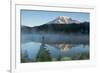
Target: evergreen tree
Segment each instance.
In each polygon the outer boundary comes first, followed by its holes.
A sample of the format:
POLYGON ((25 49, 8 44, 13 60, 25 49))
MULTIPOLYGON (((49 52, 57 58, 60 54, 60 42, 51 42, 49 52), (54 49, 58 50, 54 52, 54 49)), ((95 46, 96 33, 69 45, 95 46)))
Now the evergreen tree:
POLYGON ((44 37, 42 37, 42 41, 39 52, 38 53, 36 59, 36 61, 41 61, 39 62, 47 61, 51 61, 52 59, 49 52, 46 47, 44 40, 44 37))
POLYGON ((61 61, 61 57, 62 58, 60 54, 57 59, 57 61, 61 61))

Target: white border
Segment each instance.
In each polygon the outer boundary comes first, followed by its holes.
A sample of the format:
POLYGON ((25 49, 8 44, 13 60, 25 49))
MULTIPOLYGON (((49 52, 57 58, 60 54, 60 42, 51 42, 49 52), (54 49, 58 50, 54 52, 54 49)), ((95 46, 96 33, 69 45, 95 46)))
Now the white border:
POLYGON ((11 57, 12 55, 11 60, 11 70, 12 72, 27 71, 37 71, 41 70, 39 71, 48 70, 59 69, 74 68, 93 66, 95 65, 95 48, 96 50, 95 45, 95 13, 94 15, 95 11, 94 8, 87 8, 83 7, 83 8, 75 6, 76 7, 69 7, 71 6, 67 7, 63 6, 62 7, 58 6, 51 6, 35 5, 26 5, 16 4, 16 6, 15 4, 13 8, 12 6, 12 27, 11 25, 12 31, 12 35, 10 36, 12 36, 11 40, 12 38, 11 54, 12 52, 11 57), (75 12, 86 12, 90 13, 90 32, 91 30, 90 35, 90 42, 91 40, 90 45, 90 60, 76 61, 67 61, 53 62, 37 63, 31 63, 21 64, 20 61, 20 9, 38 10, 54 11, 60 11, 75 12))

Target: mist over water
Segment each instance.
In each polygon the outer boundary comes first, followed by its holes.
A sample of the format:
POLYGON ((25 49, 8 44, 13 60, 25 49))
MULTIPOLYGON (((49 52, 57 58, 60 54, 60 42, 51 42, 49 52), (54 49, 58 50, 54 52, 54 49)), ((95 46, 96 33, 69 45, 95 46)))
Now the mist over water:
POLYGON ((88 41, 87 37, 89 36, 85 35, 85 36, 82 35, 78 36, 77 37, 76 41, 70 34, 70 38, 72 38, 71 40, 68 40, 72 42, 68 43, 68 41, 65 41, 69 39, 69 37, 66 35, 62 35, 58 34, 54 35, 56 34, 22 34, 21 37, 21 45, 22 43, 21 48, 21 52, 23 56, 26 52, 27 50, 27 53, 30 59, 35 60, 40 47, 41 43, 42 40, 40 39, 44 36, 45 37, 45 41, 44 41, 46 44, 47 49, 49 50, 52 57, 54 58, 58 58, 59 56, 60 55, 64 57, 65 56, 71 57, 72 56, 78 53, 85 52, 89 52, 89 44, 87 44, 86 40, 88 41), (81 37, 82 36, 84 37, 80 38, 78 37, 81 37), (71 47, 67 47, 69 46, 71 45, 71 47), (84 44, 81 43, 83 42, 84 44))

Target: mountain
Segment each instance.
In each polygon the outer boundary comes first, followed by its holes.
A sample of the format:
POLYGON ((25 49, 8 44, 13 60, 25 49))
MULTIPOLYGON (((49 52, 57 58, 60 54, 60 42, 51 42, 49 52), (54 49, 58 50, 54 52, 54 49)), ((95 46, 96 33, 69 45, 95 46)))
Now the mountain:
POLYGON ((72 24, 73 23, 80 24, 80 21, 76 20, 74 20, 71 18, 67 16, 60 16, 51 21, 45 24, 72 24))
POLYGON ((26 26, 22 26, 21 29, 22 33, 36 33, 40 32, 47 33, 66 33, 64 34, 69 33, 76 33, 89 34, 89 29, 90 25, 89 27, 89 22, 81 22, 77 20, 75 20, 69 17, 65 16, 60 16, 51 21, 47 23, 43 24, 39 26, 30 27, 26 26))

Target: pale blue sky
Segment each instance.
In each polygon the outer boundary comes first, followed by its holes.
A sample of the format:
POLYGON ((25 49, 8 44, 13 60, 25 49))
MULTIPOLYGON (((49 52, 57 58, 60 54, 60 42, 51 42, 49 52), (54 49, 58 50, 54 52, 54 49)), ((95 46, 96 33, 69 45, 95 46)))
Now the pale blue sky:
POLYGON ((88 13, 84 13, 80 12, 82 13, 78 12, 61 12, 47 11, 43 11, 39 10, 41 11, 31 10, 21 10, 21 25, 30 26, 32 27, 35 26, 41 25, 53 20, 57 17, 60 16, 67 16, 72 18, 72 19, 81 21, 82 22, 91 20, 90 19, 90 14, 88 13))

